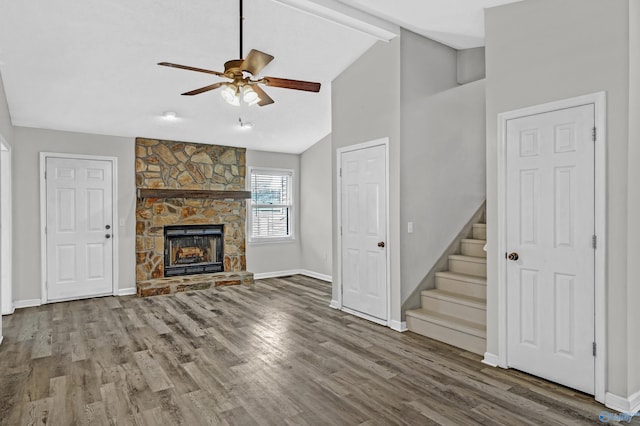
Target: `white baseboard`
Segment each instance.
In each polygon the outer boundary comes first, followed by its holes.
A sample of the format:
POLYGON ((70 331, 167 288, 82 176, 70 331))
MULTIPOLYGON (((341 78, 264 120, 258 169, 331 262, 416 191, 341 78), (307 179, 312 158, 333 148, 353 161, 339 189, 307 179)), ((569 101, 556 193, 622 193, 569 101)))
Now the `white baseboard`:
POLYGON ((117 295, 120 296, 134 295, 137 294, 137 291, 135 287, 133 287, 129 288, 119 289, 117 295))
POLYGON ((401 321, 390 320, 388 325, 391 329, 395 331, 402 332, 408 331, 406 321, 399 322, 401 321))
POLYGON ((487 352, 484 353, 484 358, 481 362, 485 364, 493 367, 497 367, 500 365, 500 361, 498 356, 494 354, 487 352))
POLYGON ((303 275, 329 282, 332 282, 332 277, 328 275, 318 273, 302 269, 295 269, 291 270, 275 271, 270 272, 260 273, 254 273, 254 279, 258 279, 275 278, 293 275, 303 275))
POLYGON ((2 315, 10 315, 14 313, 15 311, 15 307, 16 306, 12 305, 9 312, 2 312, 1 316, 2 315))
POLYGON ((22 300, 14 301, 13 305, 14 309, 17 309, 30 307, 34 307, 42 305, 42 300, 40 299, 25 299, 27 300, 22 300))
POLYGON ((334 309, 340 310, 341 308, 341 307, 340 303, 336 300, 331 300, 330 304, 329 306, 334 309))
POLYGON ((622 413, 637 413, 640 409, 640 391, 628 397, 623 397, 610 393, 606 393, 605 398, 605 404, 607 407, 622 413))
POLYGON ((4 337, 0 335, 0 345, 1 345, 4 338, 4 337))
POLYGON ((635 413, 640 412, 640 391, 638 391, 630 396, 629 401, 630 399, 630 406, 631 408, 630 412, 635 413))
POLYGON ((314 271, 304 270, 300 270, 299 273, 300 274, 313 278, 321 280, 327 282, 331 283, 332 281, 332 276, 315 272, 314 271))

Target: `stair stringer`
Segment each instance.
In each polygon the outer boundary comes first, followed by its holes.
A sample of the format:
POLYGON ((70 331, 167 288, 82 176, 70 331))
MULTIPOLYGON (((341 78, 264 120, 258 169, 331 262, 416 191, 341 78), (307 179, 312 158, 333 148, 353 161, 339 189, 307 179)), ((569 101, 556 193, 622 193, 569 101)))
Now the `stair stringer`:
POLYGON ((436 273, 449 270, 449 255, 458 254, 461 252, 461 241, 466 238, 472 238, 473 224, 485 221, 486 200, 484 201, 469 220, 462 228, 452 242, 442 254, 427 274, 406 300, 403 303, 401 313, 402 317, 402 321, 406 321, 406 311, 419 308, 421 307, 421 292, 428 289, 433 289, 436 287, 435 283, 436 273))

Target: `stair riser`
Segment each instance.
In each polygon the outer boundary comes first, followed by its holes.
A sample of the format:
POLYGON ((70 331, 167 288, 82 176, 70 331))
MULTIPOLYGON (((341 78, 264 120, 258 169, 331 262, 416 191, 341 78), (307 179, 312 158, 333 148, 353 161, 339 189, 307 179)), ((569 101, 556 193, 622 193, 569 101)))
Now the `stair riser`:
POLYGON ((475 239, 486 240, 486 226, 478 226, 474 225, 473 228, 473 238, 475 239))
POLYGON ((436 276, 436 288, 445 291, 452 293, 484 299, 486 300, 486 285, 475 284, 462 281, 439 277, 436 276))
POLYGON ((422 298, 422 308, 434 312, 456 317, 464 320, 473 322, 486 327, 486 310, 476 308, 445 300, 438 299, 423 295, 422 298))
POLYGON ((449 271, 454 272, 465 274, 486 277, 486 263, 477 263, 463 260, 453 259, 449 259, 449 271))
POLYGON ((483 249, 484 243, 480 244, 476 243, 462 242, 461 245, 461 251, 462 255, 486 258, 486 253, 483 249))
POLYGON ((409 330, 422 335, 463 349, 483 356, 486 349, 486 340, 482 338, 461 332, 436 324, 420 319, 409 316, 407 316, 407 325, 409 330))

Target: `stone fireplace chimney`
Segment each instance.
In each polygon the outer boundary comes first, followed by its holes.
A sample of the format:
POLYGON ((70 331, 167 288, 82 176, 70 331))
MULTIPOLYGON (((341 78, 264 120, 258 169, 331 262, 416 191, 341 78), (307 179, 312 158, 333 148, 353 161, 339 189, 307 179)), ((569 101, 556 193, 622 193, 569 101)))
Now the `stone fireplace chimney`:
POLYGON ((248 284, 253 283, 253 274, 246 271, 245 244, 245 224, 246 214, 245 201, 250 195, 245 192, 246 150, 242 148, 138 138, 135 145, 136 161, 136 185, 138 192, 136 211, 136 286, 138 296, 157 295, 221 285, 248 284), (219 272, 174 276, 166 276, 165 271, 165 226, 219 225, 223 232, 223 271, 219 272))

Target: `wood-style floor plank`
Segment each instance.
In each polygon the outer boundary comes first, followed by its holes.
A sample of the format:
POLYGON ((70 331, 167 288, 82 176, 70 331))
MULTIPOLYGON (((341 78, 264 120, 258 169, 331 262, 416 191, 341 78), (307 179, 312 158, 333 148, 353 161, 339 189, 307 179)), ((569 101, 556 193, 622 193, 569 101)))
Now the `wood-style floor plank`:
MULTIPOLYGON (((296 425, 566 425, 599 424, 598 414, 606 409, 589 396, 517 371, 490 368, 480 362, 481 357, 409 332, 400 333, 330 308, 331 285, 318 280, 298 275, 256 281, 255 285, 222 287, 151 298, 109 297, 59 303, 18 310, 3 320, 5 340, 0 347, 0 425, 44 424, 57 425, 296 425)), ((630 423, 640 425, 640 417, 630 423)))

